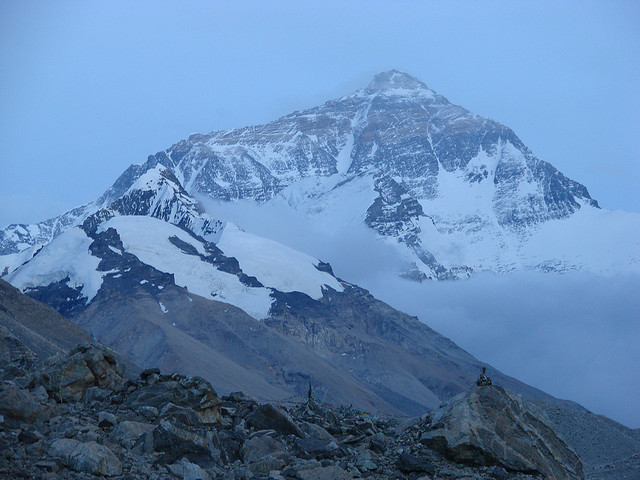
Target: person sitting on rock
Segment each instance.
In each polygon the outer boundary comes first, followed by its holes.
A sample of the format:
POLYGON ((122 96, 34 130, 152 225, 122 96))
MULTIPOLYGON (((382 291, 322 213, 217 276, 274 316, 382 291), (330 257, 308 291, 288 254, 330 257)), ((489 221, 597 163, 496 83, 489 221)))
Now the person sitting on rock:
POLYGON ((490 378, 486 374, 486 367, 483 367, 482 372, 480 376, 476 382, 477 386, 488 386, 492 385, 492 382, 490 378))

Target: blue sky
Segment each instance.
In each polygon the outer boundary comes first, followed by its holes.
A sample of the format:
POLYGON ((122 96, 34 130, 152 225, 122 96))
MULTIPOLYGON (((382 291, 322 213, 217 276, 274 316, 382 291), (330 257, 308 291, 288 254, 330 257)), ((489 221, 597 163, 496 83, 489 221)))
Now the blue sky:
POLYGON ((586 185, 594 198, 607 208, 640 211, 639 181, 640 81, 640 4, 630 1, 528 2, 510 1, 404 1, 154 2, 86 1, 20 2, 0 0, 0 146, 2 150, 0 225, 40 221, 97 198, 130 163, 138 163, 194 132, 204 132, 266 122, 295 110, 307 108, 366 86, 374 74, 393 67, 410 73, 453 102, 512 127, 537 156, 555 165, 566 175, 586 185))

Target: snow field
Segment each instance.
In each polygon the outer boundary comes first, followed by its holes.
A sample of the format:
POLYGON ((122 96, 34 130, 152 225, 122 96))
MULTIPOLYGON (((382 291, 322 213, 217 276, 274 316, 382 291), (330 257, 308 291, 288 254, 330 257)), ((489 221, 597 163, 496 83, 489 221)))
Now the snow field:
POLYGON ((198 257, 185 253, 170 242, 169 238, 174 236, 191 245, 201 254, 206 254, 203 244, 183 230, 173 225, 157 219, 141 216, 124 216, 113 218, 101 225, 100 232, 110 228, 116 229, 123 243, 125 251, 134 255, 143 262, 161 271, 173 274, 176 285, 185 287, 191 292, 207 298, 232 304, 240 308, 256 319, 266 318, 271 305, 270 291, 265 288, 257 288, 249 287, 241 283, 237 276, 218 270, 214 265, 204 262, 198 257))
POLYGON ((102 283, 102 277, 108 272, 98 272, 97 269, 100 259, 91 255, 89 250, 92 240, 78 227, 74 227, 55 238, 27 263, 6 277, 7 281, 22 291, 29 288, 48 285, 62 280, 69 276, 68 285, 73 288, 82 286, 81 292, 86 298, 86 304, 96 295, 102 283), (74 251, 73 255, 68 254, 74 251))

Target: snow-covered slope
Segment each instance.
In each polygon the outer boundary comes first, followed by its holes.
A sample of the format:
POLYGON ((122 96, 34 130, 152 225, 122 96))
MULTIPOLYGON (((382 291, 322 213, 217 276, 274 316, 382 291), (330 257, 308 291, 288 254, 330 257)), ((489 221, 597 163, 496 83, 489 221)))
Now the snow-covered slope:
POLYGON ((481 270, 507 272, 519 269, 609 271, 638 266, 640 246, 629 238, 640 232, 639 215, 601 211, 584 186, 568 178, 548 163, 536 158, 509 128, 454 105, 408 74, 393 71, 378 74, 366 89, 309 110, 296 112, 265 125, 192 136, 149 158, 145 164, 130 167, 119 182, 160 163, 171 169, 190 193, 225 202, 241 200, 285 206, 309 219, 309 226, 323 231, 348 229, 354 221, 368 225, 384 241, 394 245, 407 262, 402 274, 416 280, 462 278, 481 270), (575 224, 578 249, 555 235, 565 234, 575 224), (603 243, 609 245, 610 254, 597 248, 603 243), (579 213, 581 220, 565 223, 579 213), (597 249, 600 255, 592 256, 584 254, 597 249))
MULTIPOLYGON (((83 300, 86 306, 93 299, 102 285, 104 277, 121 275, 129 266, 129 260, 113 261, 113 254, 120 256, 131 254, 142 263, 164 273, 172 275, 174 284, 203 297, 227 303, 238 307, 257 319, 266 318, 273 302, 272 291, 304 293, 317 300, 323 296, 323 289, 330 287, 337 291, 344 291, 340 282, 328 272, 319 270, 320 261, 276 242, 245 233, 234 224, 227 224, 222 233, 219 249, 213 244, 176 225, 148 216, 124 216, 116 215, 99 224, 94 231, 87 233, 80 227, 75 227, 58 236, 34 257, 6 277, 7 281, 27 293, 50 289, 52 285, 64 286, 78 293, 74 301, 83 300), (111 237, 119 239, 120 243, 111 241, 107 246, 108 251, 99 243, 100 235, 107 233, 111 237), (106 267, 108 254, 112 266, 106 267)), ((163 283, 158 283, 157 288, 164 288, 163 283)))
POLYGON ((88 302, 95 296, 101 285, 104 272, 97 270, 101 259, 92 255, 90 249, 92 240, 81 228, 75 227, 60 235, 43 248, 30 260, 6 277, 7 281, 24 292, 40 287, 62 282, 72 290, 76 290, 88 302))
POLYGON ((220 240, 217 245, 226 255, 237 258, 244 272, 249 275, 257 278, 259 282, 282 292, 298 292, 303 293, 314 299, 320 299, 323 295, 323 288, 330 287, 339 292, 344 290, 340 282, 329 273, 318 268, 320 263, 317 259, 271 240, 247 233, 235 225, 227 223, 220 240))
MULTIPOLYGON (((120 213, 150 215, 188 228, 215 242, 220 226, 210 222, 196 206, 178 200, 180 206, 165 204, 164 198, 176 199, 185 193, 224 202, 243 201, 284 206, 309 219, 309 227, 324 231, 349 229, 354 222, 369 226, 383 241, 393 245, 405 260, 402 275, 418 280, 464 278, 481 269, 502 272, 531 268, 546 271, 586 270, 600 272, 631 268, 637 271, 640 245, 631 239, 640 237, 640 215, 601 210, 584 186, 564 176, 550 164, 535 157, 510 128, 456 106, 406 73, 392 71, 378 74, 365 89, 308 110, 293 113, 264 125, 192 136, 151 157, 143 164, 131 166, 98 201, 41 224, 11 226, 0 232, 0 254, 14 254, 36 244, 44 244, 65 229, 78 224, 99 209, 114 208, 120 213), (184 185, 183 194, 168 191, 142 202, 132 202, 132 189, 144 198, 145 186, 156 181, 184 185), (158 176, 164 166, 172 172, 175 181, 158 176), (575 243, 567 244, 565 234, 575 226, 575 243), (580 220, 564 222, 579 215, 580 220), (137 205, 138 212, 126 206, 137 205)), ((15 264, 15 257, 0 262, 0 269, 15 264)))
POLYGON ((163 220, 187 229, 209 241, 217 241, 223 226, 221 222, 207 215, 197 201, 187 194, 170 170, 158 165, 147 170, 132 181, 131 185, 116 198, 108 194, 113 187, 97 201, 67 213, 59 218, 66 221, 64 229, 62 220, 48 221, 36 225, 24 226, 11 226, 0 233, 0 239, 16 238, 16 231, 30 232, 28 237, 35 243, 32 247, 23 235, 20 244, 12 240, 3 244, 6 252, 14 252, 0 255, 0 272, 6 275, 30 258, 39 248, 70 228, 86 223, 87 230, 93 228, 108 218, 118 215, 132 215, 149 216, 163 220), (53 231, 47 227, 51 223, 58 225, 57 230, 53 231))

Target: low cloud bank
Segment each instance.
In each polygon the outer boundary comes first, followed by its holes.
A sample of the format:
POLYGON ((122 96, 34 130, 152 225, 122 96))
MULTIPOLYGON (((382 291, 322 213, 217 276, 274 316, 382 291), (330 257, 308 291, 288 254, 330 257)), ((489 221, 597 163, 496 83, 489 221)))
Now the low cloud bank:
POLYGON ((524 272, 509 275, 477 274, 467 281, 417 283, 404 280, 397 276, 403 261, 393 248, 381 242, 362 224, 347 231, 325 231, 315 228, 309 220, 287 208, 244 203, 228 204, 204 201, 208 212, 218 218, 234 222, 250 232, 273 239, 331 263, 337 276, 368 289, 378 298, 401 310, 418 317, 432 328, 448 337, 475 356, 504 372, 557 397, 576 401, 598 414, 603 414, 630 427, 640 427, 640 371, 640 275, 604 276, 581 272, 560 275, 524 272))
POLYGON ((636 407, 640 402, 640 300, 637 295, 640 285, 640 275, 602 276, 587 273, 551 274, 526 272, 502 276, 479 274, 466 281, 430 283, 419 285, 398 279, 378 277, 367 285, 373 294, 402 310, 417 316, 435 330, 447 336, 478 358, 489 363, 504 372, 557 397, 576 401, 596 413, 604 414, 630 427, 640 427, 640 413, 636 407))

